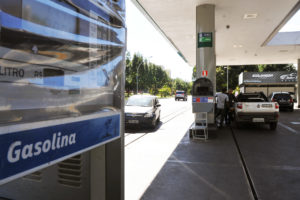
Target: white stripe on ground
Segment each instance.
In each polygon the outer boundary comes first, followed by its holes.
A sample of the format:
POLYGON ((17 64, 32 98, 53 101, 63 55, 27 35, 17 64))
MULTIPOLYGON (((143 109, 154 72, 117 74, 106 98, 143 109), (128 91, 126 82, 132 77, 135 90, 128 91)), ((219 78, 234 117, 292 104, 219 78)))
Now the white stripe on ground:
POLYGON ((278 126, 279 125, 284 128, 288 130, 293 133, 298 134, 299 134, 298 131, 297 131, 294 129, 288 126, 283 124, 280 122, 278 122, 278 126))
POLYGON ((263 166, 258 166, 258 168, 268 169, 279 170, 294 171, 300 171, 300 167, 296 166, 286 166, 288 165, 276 166, 265 165, 263 166))

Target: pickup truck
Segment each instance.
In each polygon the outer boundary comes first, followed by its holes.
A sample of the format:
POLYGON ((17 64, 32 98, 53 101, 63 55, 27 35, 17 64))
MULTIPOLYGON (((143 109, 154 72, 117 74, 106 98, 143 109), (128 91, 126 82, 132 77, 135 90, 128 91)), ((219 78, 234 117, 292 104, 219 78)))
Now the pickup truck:
POLYGON ((276 130, 279 114, 279 106, 277 102, 269 102, 267 98, 264 94, 265 93, 259 92, 261 93, 242 93, 237 96, 237 101, 235 104, 235 118, 237 127, 240 128, 242 123, 262 123, 269 124, 271 130, 276 130))

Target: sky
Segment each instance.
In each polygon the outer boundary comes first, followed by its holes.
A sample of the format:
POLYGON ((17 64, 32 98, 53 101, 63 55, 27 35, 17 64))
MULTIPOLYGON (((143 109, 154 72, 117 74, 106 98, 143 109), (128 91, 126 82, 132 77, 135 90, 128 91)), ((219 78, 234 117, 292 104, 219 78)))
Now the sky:
POLYGON ((132 57, 134 53, 140 53, 144 58, 153 63, 157 65, 163 66, 165 70, 170 70, 172 78, 180 78, 186 81, 192 81, 192 67, 187 64, 177 53, 174 47, 171 46, 166 40, 153 26, 145 17, 136 7, 130 0, 126 0, 126 10, 127 36, 127 51, 131 52, 130 53, 132 57))
POLYGON ((279 32, 293 32, 300 31, 300 10, 298 10, 294 16, 285 24, 279 32))

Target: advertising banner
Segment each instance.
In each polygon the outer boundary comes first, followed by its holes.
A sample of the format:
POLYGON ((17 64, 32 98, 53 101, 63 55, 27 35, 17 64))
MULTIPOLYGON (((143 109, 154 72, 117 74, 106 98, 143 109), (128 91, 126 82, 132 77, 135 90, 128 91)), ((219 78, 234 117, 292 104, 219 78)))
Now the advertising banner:
POLYGON ((281 83, 297 83, 297 73, 295 72, 285 72, 281 71, 279 72, 245 72, 240 75, 239 80, 239 84, 256 83, 274 83, 272 84, 281 83))

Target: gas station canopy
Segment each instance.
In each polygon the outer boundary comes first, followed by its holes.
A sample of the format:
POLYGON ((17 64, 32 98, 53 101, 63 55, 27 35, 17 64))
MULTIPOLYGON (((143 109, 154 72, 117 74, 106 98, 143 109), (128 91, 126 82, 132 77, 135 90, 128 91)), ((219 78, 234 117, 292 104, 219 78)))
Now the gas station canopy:
MULTIPOLYGON (((299 9, 300 3, 296 0, 253 0, 249 1, 243 0, 168 0, 132 0, 134 3, 150 21, 171 43, 176 48, 178 52, 191 66, 195 66, 196 62, 196 6, 204 4, 215 4, 215 10, 216 51, 216 65, 235 65, 258 64, 267 64, 296 63, 300 56, 300 45, 295 41, 290 41, 288 45, 274 45, 274 42, 270 43, 280 29, 299 9)), ((292 35, 299 34, 299 32, 293 32, 292 35)))

